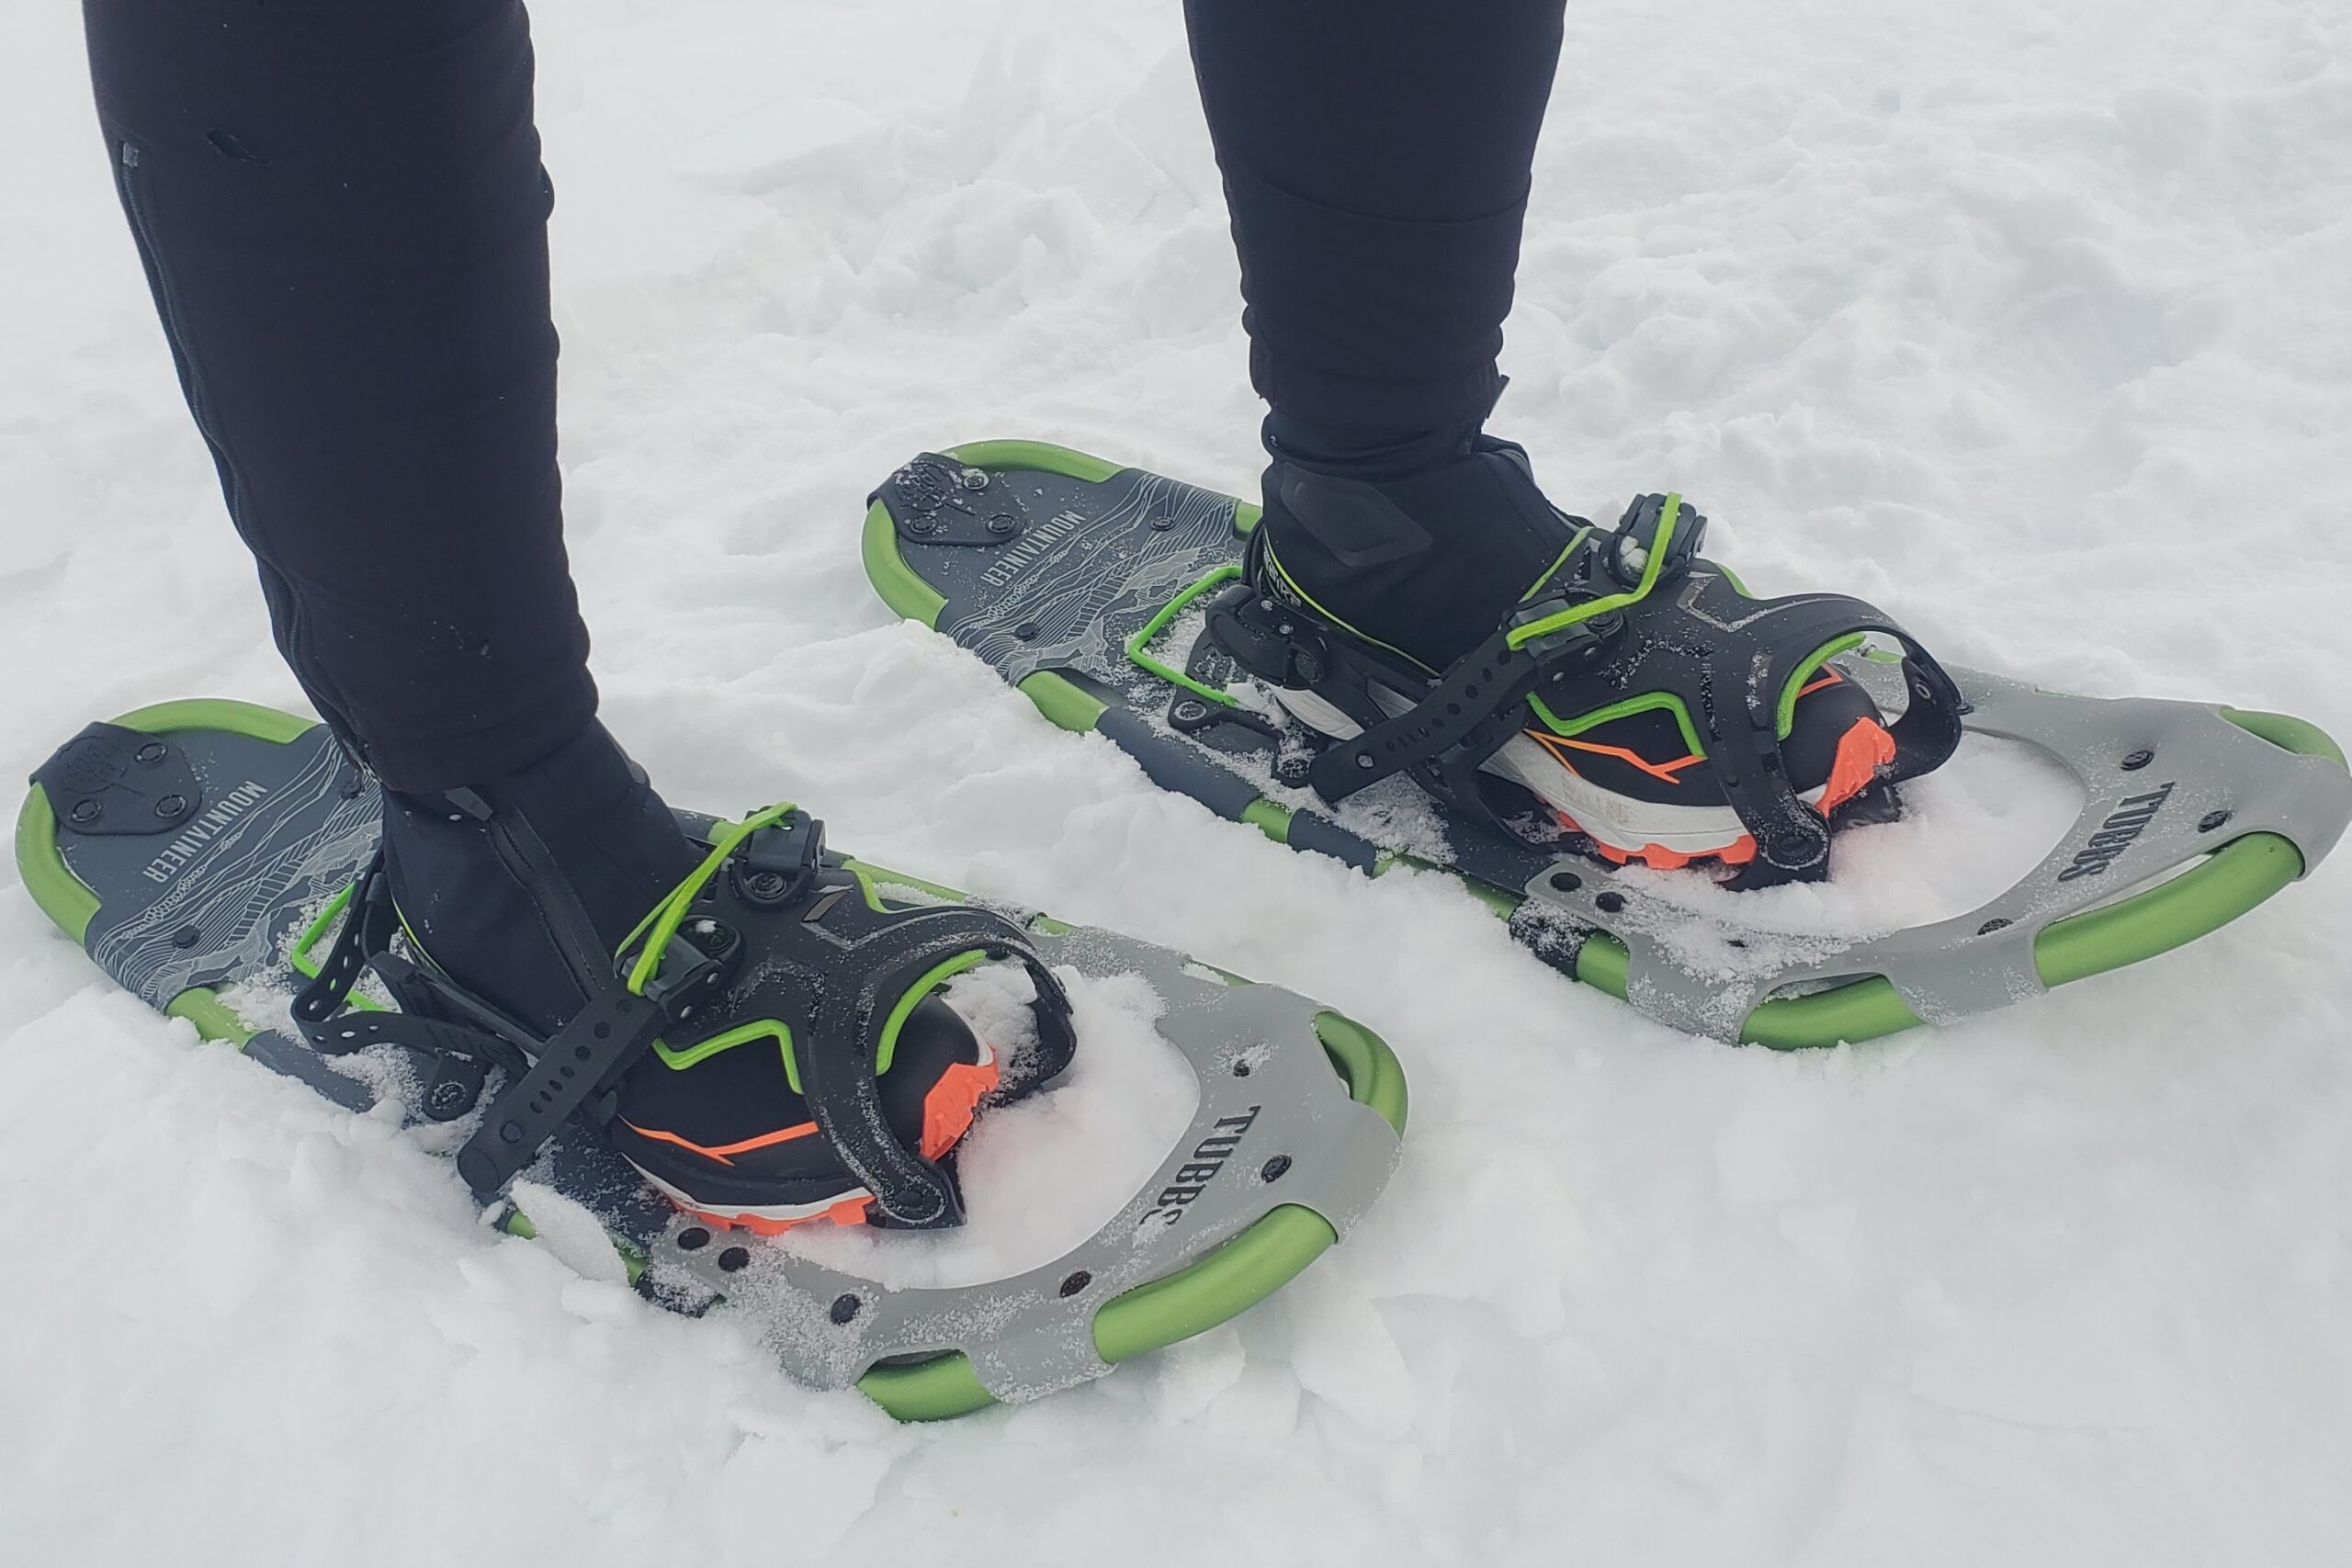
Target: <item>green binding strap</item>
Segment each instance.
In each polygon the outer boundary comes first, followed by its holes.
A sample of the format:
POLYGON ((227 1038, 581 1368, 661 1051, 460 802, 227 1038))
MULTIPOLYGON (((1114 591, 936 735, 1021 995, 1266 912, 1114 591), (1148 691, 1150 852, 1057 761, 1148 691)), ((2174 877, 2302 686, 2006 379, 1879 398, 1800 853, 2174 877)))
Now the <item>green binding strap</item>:
POLYGON ((1125 652, 1129 660, 1158 678, 1221 705, 1238 706, 1238 700, 1227 691, 1210 686, 1158 660, 1147 651, 1167 626, 1194 601, 1221 585, 1243 576, 1241 567, 1229 564, 1216 569, 1179 592, 1125 643, 1125 652))
POLYGON ((1801 662, 1785 683, 1777 706, 1776 738, 1786 740, 1792 732, 1795 707, 1807 680, 1832 658, 1860 647, 1866 639, 1866 633, 1851 633, 1830 640, 1801 662))
MULTIPOLYGON (((715 825, 719 830, 709 852, 691 873, 649 913, 619 945, 623 956, 641 939, 644 944, 630 970, 628 987, 637 995, 659 974, 661 963, 695 899, 737 848, 762 829, 775 824, 797 809, 788 801, 762 809, 738 823, 715 825)), ((680 1049, 657 1039, 653 1049, 666 1066, 684 1070, 735 1046, 763 1040, 775 1041, 791 1092, 803 1094, 792 1029, 781 1020, 753 1020, 680 1049)), ((918 978, 900 997, 887 1018, 877 1045, 874 1072, 877 1077, 890 1069, 902 1028, 922 1000, 951 976, 988 961, 986 949, 975 948, 948 957, 918 978)), ((886 908, 869 876, 852 867, 868 905, 880 911, 886 908)))
POLYGON ((1678 524, 1682 497, 1677 491, 1666 496, 1657 533, 1650 544, 1641 580, 1634 590, 1577 604, 1506 633, 1506 643, 1516 650, 1533 640, 1591 618, 1639 602, 1654 590, 1664 567, 1678 524))
POLYGON ((618 952, 624 957, 641 938, 644 943, 629 972, 626 987, 632 994, 642 996, 644 987, 656 976, 695 899, 739 846, 760 829, 775 824, 796 808, 786 801, 764 808, 725 829, 703 861, 644 917, 621 942, 618 952))
POLYGON ((877 1045, 875 1067, 877 1076, 888 1072, 900 1032, 918 1004, 946 979, 988 961, 986 950, 975 949, 950 956, 920 977, 903 994, 888 1017, 877 1045))

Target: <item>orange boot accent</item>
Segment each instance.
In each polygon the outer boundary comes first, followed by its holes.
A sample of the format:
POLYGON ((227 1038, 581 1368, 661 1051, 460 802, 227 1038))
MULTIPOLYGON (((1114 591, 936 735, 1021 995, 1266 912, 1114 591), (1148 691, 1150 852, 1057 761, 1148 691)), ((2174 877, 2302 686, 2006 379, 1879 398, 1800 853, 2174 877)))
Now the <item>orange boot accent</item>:
MULTIPOLYGON (((979 1100, 998 1086, 1001 1073, 994 1060, 985 1064, 956 1064, 949 1066, 926 1096, 919 1151, 927 1159, 936 1159, 954 1147, 970 1129, 979 1100)), ((825 1223, 848 1225, 871 1223, 872 1194, 843 1198, 820 1213, 791 1219, 777 1219, 749 1213, 725 1213, 672 1201, 684 1213, 714 1226, 746 1230, 761 1236, 775 1236, 802 1225, 825 1223)), ((814 1133, 814 1122, 725 1148, 725 1153, 814 1133)), ((647 1134, 682 1144, 726 1163, 723 1152, 700 1148, 673 1134, 653 1132, 647 1134)))
POLYGON ((1862 792, 1875 778, 1879 768, 1894 761, 1897 746, 1888 730, 1876 720, 1866 716, 1858 718, 1840 739, 1818 807, 1826 815, 1862 792))
POLYGON ((970 1128, 978 1101, 997 1087, 1001 1075, 996 1061, 980 1064, 956 1064, 949 1066, 926 1096, 919 1151, 924 1158, 936 1159, 955 1146, 970 1128))
POLYGON ((868 1223, 872 1196, 868 1194, 841 1200, 821 1213, 793 1219, 774 1219, 749 1213, 727 1214, 683 1204, 674 1205, 693 1218, 721 1228, 743 1229, 763 1236, 776 1236, 801 1225, 816 1224, 856 1224, 868 1223))

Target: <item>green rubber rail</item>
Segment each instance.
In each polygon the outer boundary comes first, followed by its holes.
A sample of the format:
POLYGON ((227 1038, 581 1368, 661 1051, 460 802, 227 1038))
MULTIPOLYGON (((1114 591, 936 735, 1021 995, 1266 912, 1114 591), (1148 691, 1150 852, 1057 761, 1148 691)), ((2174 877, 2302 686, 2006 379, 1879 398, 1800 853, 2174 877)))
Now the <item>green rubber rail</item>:
MULTIPOLYGON (((2037 935, 2034 951, 2038 976, 2052 987, 2140 962, 2199 939, 2235 920, 2305 874, 2307 868, 2294 844, 2280 835, 2257 830, 2230 840, 2190 869, 2115 902, 2053 921, 2037 935)), ((1886 979, 1874 976, 1801 997, 1772 998, 1759 1005, 1742 1024, 1741 1041, 1778 1049, 1817 1048, 1883 1036, 1922 1024, 1886 979)), ((877 501, 869 510, 861 543, 868 575, 884 601, 903 616, 933 626, 945 601, 907 566, 887 512, 877 501)), ((1035 469, 1097 483, 1122 470, 1105 460, 1046 443, 996 439, 946 449, 945 455, 980 468, 1035 469)), ((2286 750, 2346 766, 2345 751, 2318 727, 2290 716, 2223 707, 2228 720, 2286 750)), ((1081 732, 1093 729, 1106 705, 1068 679, 1041 670, 1019 686, 1057 727, 1081 732)), ((1626 949, 1615 937, 1600 931, 1586 940, 1577 959, 1575 978, 1623 1000, 1626 996, 1626 949)), ((1519 907, 1518 890, 1496 888, 1448 868, 1397 856, 1383 861, 1375 874, 1399 864, 1417 864, 1450 874, 1506 919, 1519 907)), ((1286 844, 1293 811, 1262 796, 1245 808, 1240 818, 1286 844)))
MULTIPOLYGON (((1102 1305, 1092 1328, 1099 1355, 1113 1364, 1187 1338, 1228 1320, 1286 1284, 1338 1239, 1329 1223, 1308 1208, 1285 1203, 1175 1274, 1131 1289, 1102 1305)), ((967 1414, 995 1402, 959 1351, 872 1369, 858 1382, 860 1390, 899 1420, 933 1420, 967 1414)), ((57 925, 79 942, 100 907, 98 897, 74 876, 58 851, 55 816, 43 790, 35 785, 19 811, 15 852, 29 893, 57 925)), ((1403 1134, 1408 1103, 1401 1064, 1378 1036, 1338 1013, 1324 1010, 1314 1019, 1319 1041, 1348 1092, 1403 1134)), ((284 744, 310 731, 313 722, 258 705, 222 700, 196 700, 143 708, 113 722, 157 735, 198 729, 222 730, 284 744)), ((175 998, 165 1012, 188 1019, 204 1037, 241 1047, 254 1035, 210 989, 192 988, 175 998)), ((854 862, 871 878, 960 901, 967 896, 952 888, 854 862)), ((645 1260, 625 1237, 611 1240, 636 1277, 645 1260)), ((518 1213, 507 1221, 510 1233, 528 1236, 529 1222, 518 1213)))
MULTIPOLYGON (((1285 1285, 1338 1239, 1321 1214, 1285 1203, 1176 1274, 1135 1288, 1103 1304, 1093 1323, 1097 1353, 1111 1364, 1182 1341, 1229 1320, 1285 1285)), ((966 1414, 994 1402, 960 1352, 915 1364, 874 1368, 858 1386, 891 1415, 902 1420, 939 1419, 966 1414)), ((1408 1106, 1401 1066, 1379 1038, 1340 1014, 1325 1011, 1315 1019, 1319 1037, 1353 1099, 1380 1113, 1402 1136, 1408 1106)))

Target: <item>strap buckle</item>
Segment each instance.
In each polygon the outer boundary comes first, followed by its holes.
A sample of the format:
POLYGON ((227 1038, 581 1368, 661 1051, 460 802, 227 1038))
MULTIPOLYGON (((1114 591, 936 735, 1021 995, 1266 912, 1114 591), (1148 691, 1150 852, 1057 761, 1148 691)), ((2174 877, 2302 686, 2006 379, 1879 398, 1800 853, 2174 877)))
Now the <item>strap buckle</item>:
POLYGON ((1678 494, 1645 494, 1631 502, 1613 532, 1598 542, 1598 567, 1623 589, 1637 590, 1645 580, 1669 515, 1673 523, 1655 581, 1663 586, 1686 575, 1703 545, 1708 520, 1678 494))
MULTIPOLYGON (((1533 660, 1544 681, 1565 679, 1596 660, 1623 628, 1623 612, 1611 610, 1571 621, 1519 642, 1516 647, 1533 660)), ((1590 598, 1563 591, 1548 593, 1520 607, 1507 622, 1506 634, 1544 623, 1590 598)))
MULTIPOLYGON (((654 974, 646 980, 639 993, 670 1019, 681 1022, 690 1020, 701 1002, 724 988, 741 960, 746 946, 741 932, 729 923, 705 915, 688 918, 672 938, 654 974)), ((628 952, 616 960, 616 974, 624 983, 637 955, 628 952)))
POLYGON ((824 868, 823 823, 808 813, 795 809, 776 823, 758 829, 729 858, 728 872, 734 892, 747 903, 763 909, 784 908, 807 895, 824 868))

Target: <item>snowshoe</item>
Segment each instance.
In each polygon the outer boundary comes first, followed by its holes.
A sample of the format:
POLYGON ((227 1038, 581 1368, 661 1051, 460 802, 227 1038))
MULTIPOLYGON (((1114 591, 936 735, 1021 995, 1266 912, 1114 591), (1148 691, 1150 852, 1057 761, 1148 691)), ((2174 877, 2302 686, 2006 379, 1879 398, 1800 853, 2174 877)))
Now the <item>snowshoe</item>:
POLYGON ((1759 601, 1702 555, 1697 516, 1675 496, 1643 497, 1612 531, 1579 524, 1559 565, 1480 643, 1442 668, 1361 635, 1319 609, 1257 540, 1258 505, 1038 442, 1004 441, 919 455, 876 491, 864 529, 865 568, 887 603, 976 652, 1063 728, 1103 733, 1161 784, 1294 847, 1329 853, 1374 875, 1403 863, 1450 871, 1509 919, 1511 933, 1555 966, 1687 1032, 1784 1046, 1825 1045, 1968 1017, 2182 944, 2235 919, 2318 863, 2352 818, 2352 777, 2329 738, 2301 720, 2201 704, 2070 696, 1939 663, 1891 620, 1860 602, 1825 593, 1759 601), (2066 830, 2001 891, 1930 922, 1888 929, 1791 932, 1749 921, 1740 893, 1700 919, 1679 864, 1710 858, 1734 865, 1736 886, 1821 877, 1830 865, 1832 822, 1883 826, 1903 810, 1894 785, 1936 770, 1965 744, 2016 741, 2070 777, 2082 796, 2066 830))
MULTIPOLYGON (((510 1231, 534 1234, 521 1204, 575 1207, 594 1217, 643 1294, 688 1314, 727 1301, 758 1317, 789 1374, 816 1388, 858 1386, 902 1418, 939 1416, 1075 1385, 1135 1354, 1204 1330, 1272 1292, 1353 1225, 1394 1168, 1404 1116, 1402 1073, 1375 1036, 1294 994, 1229 977, 1149 944, 983 904, 829 851, 818 821, 786 805, 734 820, 675 814, 704 857, 618 947, 571 954, 601 973, 585 1006, 553 1028, 453 981, 405 931, 384 871, 382 796, 317 724, 247 704, 168 703, 85 729, 38 771, 17 830, 17 862, 38 903, 127 990, 355 1111, 390 1100, 510 1231), (965 1220, 955 1152, 976 1115, 1051 1084, 1079 1048, 1067 985, 1138 975, 1164 1004, 1159 1032, 1191 1066, 1199 1099, 1186 1129, 1116 1214, 1059 1257, 998 1280, 953 1287, 893 1285, 763 1239, 816 1218, 941 1231, 965 1220), (939 998, 944 983, 991 963, 1023 974, 1030 1029, 1002 1054, 939 998)), ((533 831, 509 829, 507 849, 557 930, 588 925, 533 831)))

